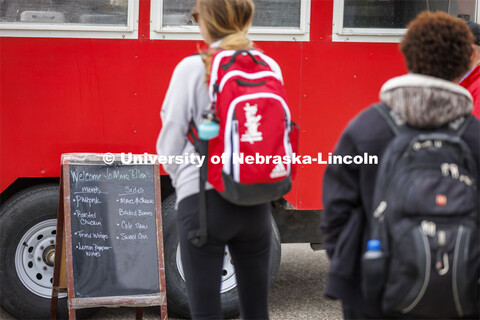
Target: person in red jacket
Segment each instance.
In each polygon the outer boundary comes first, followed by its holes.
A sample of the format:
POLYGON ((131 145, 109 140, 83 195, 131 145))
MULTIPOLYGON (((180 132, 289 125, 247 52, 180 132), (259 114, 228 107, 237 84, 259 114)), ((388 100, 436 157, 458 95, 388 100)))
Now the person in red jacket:
POLYGON ((476 38, 473 47, 471 70, 467 75, 459 84, 469 90, 472 95, 474 103, 474 108, 472 114, 479 118, 480 118, 480 25, 474 22, 470 21, 467 24, 475 37, 476 38))

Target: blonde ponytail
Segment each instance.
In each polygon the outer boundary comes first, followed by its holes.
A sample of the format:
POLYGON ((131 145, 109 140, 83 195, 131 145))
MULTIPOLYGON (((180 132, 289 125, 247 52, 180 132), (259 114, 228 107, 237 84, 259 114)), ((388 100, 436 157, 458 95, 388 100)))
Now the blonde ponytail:
POLYGON ((245 32, 237 32, 232 34, 231 34, 223 38, 219 46, 220 48, 224 49, 228 49, 239 50, 243 49, 247 50, 252 48, 254 43, 250 40, 245 32))

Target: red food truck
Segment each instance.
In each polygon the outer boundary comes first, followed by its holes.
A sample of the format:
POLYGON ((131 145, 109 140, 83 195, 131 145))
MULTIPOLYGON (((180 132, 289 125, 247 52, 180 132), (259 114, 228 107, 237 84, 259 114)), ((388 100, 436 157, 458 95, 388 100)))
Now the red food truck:
MULTIPOLYGON (((198 28, 188 14, 195 0, 0 0, 0 147, 1 228, 0 267, 0 300, 3 308, 18 318, 48 318, 53 270, 61 154, 70 152, 155 153, 155 143, 161 127, 159 112, 173 69, 182 58, 197 52, 201 41, 198 28)), ((405 73, 406 68, 397 46, 408 22, 423 10, 443 10, 467 20, 479 21, 480 12, 478 0, 255 0, 256 10, 251 36, 257 47, 275 59, 281 66, 293 119, 300 125, 300 154, 327 159, 343 129, 359 111, 377 100, 379 88, 389 78, 405 73)), ((324 163, 301 164, 292 190, 280 201, 271 205, 275 223, 275 249, 272 253, 272 275, 278 267, 280 260, 280 242, 322 243, 318 229, 322 207, 321 200, 324 163)), ((170 311, 181 316, 189 316, 175 227, 174 192, 167 175, 161 175, 168 302, 170 311)), ((221 289, 225 315, 237 314, 235 273, 227 252, 221 289)))

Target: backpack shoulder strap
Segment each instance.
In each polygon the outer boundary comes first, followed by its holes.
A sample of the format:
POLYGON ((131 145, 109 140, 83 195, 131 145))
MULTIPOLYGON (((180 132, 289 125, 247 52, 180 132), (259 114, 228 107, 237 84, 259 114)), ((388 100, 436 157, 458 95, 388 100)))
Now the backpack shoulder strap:
POLYGON ((187 135, 188 140, 191 142, 195 149, 195 151, 199 152, 199 147, 200 140, 198 135, 198 131, 197 127, 195 123, 192 118, 189 124, 187 135))
MULTIPOLYGON (((188 235, 188 239, 192 242, 191 243, 198 247, 202 247, 206 243, 207 239, 207 216, 206 193, 207 169, 207 161, 205 161, 200 168, 199 183, 199 225, 198 229, 191 230, 188 235)), ((203 140, 199 139, 197 126, 192 119, 189 124, 187 135, 188 139, 195 146, 195 151, 202 155, 208 156, 208 141, 203 140)))
POLYGON ((401 129, 405 128, 405 124, 403 120, 397 115, 390 110, 387 105, 383 103, 380 103, 373 106, 373 108, 377 110, 384 119, 393 133, 395 134, 393 135, 398 135, 401 129))
POLYGON ((448 124, 449 129, 453 131, 457 134, 458 137, 462 137, 465 133, 469 125, 472 120, 472 116, 473 115, 469 114, 456 119, 452 121, 448 124))

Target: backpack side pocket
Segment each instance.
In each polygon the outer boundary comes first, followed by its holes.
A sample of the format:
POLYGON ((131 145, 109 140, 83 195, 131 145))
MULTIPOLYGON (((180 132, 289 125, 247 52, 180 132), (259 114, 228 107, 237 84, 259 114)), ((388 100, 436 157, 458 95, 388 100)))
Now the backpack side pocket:
POLYGON ((419 303, 425 293, 427 287, 430 280, 431 264, 431 256, 428 238, 422 231, 421 227, 413 227, 409 232, 394 239, 391 247, 392 255, 386 288, 383 299, 383 309, 401 313, 408 313, 419 303))

